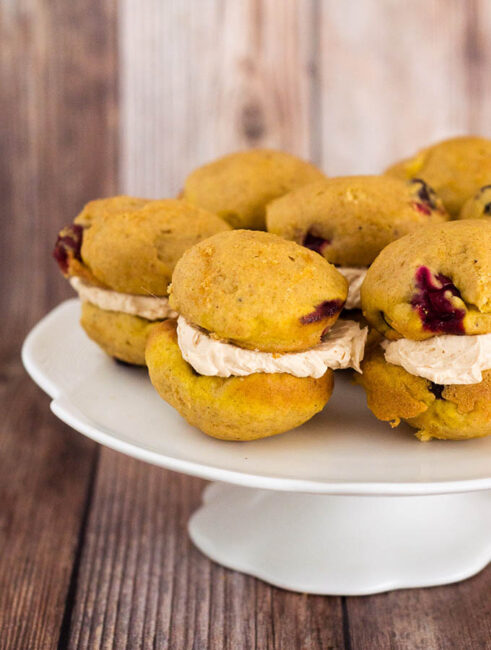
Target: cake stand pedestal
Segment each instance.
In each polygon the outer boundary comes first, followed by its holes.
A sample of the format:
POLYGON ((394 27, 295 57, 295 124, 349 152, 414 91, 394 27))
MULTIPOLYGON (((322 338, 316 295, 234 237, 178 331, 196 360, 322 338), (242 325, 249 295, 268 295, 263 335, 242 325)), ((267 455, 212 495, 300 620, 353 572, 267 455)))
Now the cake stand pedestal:
POLYGON ((490 561, 491 521, 491 491, 456 494, 405 497, 316 495, 245 488, 222 483, 212 483, 204 490, 202 507, 191 517, 188 528, 192 541, 207 556, 222 565, 260 578, 276 586, 299 592, 330 595, 365 595, 399 588, 433 586, 459 581, 480 571, 490 561))

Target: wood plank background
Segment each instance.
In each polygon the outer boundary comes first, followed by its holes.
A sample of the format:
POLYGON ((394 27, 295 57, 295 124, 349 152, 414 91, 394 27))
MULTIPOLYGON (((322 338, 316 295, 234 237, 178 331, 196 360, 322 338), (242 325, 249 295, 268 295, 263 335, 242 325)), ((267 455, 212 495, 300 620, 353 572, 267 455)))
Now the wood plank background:
POLYGON ((73 0, 0 0, 0 182, 2 205, 0 224, 0 312, 3 318, 0 351, 0 648, 401 648, 490 648, 491 569, 462 584, 440 588, 397 592, 364 598, 326 598, 287 593, 212 564, 189 544, 185 523, 198 504, 204 482, 159 470, 101 448, 65 427, 49 413, 49 399, 26 377, 19 360, 20 345, 27 331, 45 312, 71 293, 49 257, 55 233, 89 199, 122 191, 147 196, 175 195, 189 169, 215 156, 248 146, 274 146, 314 159, 330 174, 373 172, 431 140, 469 131, 491 136, 491 3, 483 0, 73 0))

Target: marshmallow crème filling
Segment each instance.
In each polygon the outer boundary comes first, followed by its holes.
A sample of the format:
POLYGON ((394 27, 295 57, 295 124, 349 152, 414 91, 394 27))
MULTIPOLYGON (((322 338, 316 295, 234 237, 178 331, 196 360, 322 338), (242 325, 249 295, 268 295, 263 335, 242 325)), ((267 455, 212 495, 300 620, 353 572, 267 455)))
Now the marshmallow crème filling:
POLYGON ((360 290, 368 270, 368 267, 345 267, 341 266, 335 268, 345 277, 349 284, 348 295, 344 307, 346 309, 361 309, 361 303, 360 290))
POLYGON ((218 339, 188 322, 183 316, 179 316, 177 323, 178 344, 184 359, 201 375, 222 377, 245 376, 257 373, 287 373, 297 377, 306 377, 321 378, 329 368, 333 370, 351 367, 360 372, 360 363, 363 358, 368 329, 360 327, 357 322, 339 319, 332 327, 319 345, 301 352, 279 354, 246 349, 218 339))
POLYGON ((151 321, 176 317, 177 315, 170 307, 167 296, 148 296, 123 293, 91 284, 81 277, 71 277, 70 282, 72 286, 78 294, 82 302, 88 302, 103 310, 109 311, 120 312, 146 319, 151 321))
POLYGON ((381 344, 385 354, 385 360, 389 363, 403 367, 408 373, 427 379, 436 384, 445 385, 466 385, 479 383, 483 380, 482 372, 491 369, 491 334, 473 335, 455 335, 449 334, 437 336, 421 341, 417 341, 403 338, 395 341, 384 340, 381 344))

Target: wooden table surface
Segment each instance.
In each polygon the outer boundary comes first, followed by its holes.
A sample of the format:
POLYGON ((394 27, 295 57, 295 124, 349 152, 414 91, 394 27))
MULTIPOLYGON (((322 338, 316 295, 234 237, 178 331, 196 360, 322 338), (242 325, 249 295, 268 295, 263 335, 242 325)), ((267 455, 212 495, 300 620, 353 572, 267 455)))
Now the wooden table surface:
MULTIPOLYGON (((149 466, 99 446, 66 427, 50 413, 48 397, 25 375, 19 356, 23 337, 39 318, 70 293, 49 255, 56 232, 89 199, 123 190, 157 195, 175 190, 188 167, 230 147, 269 144, 286 147, 346 172, 362 152, 369 163, 384 163, 410 142, 447 131, 489 128, 490 94, 485 72, 490 60, 489 30, 479 18, 489 15, 489 5, 482 1, 445 3, 446 14, 437 0, 402 3, 399 15, 390 0, 361 0, 357 7, 366 20, 344 33, 331 26, 342 23, 334 2, 266 2, 222 3, 216 0, 174 2, 95 0, 2 0, 0 15, 0 154, 0 311, 2 318, 0 353, 0 648, 220 648, 491 649, 491 568, 458 585, 353 598, 321 597, 289 593, 213 564, 189 544, 185 522, 198 505, 204 482, 149 466), (438 81, 436 93, 419 67, 417 76, 406 75, 405 58, 398 57, 390 78, 392 116, 398 105, 397 83, 400 78, 411 87, 405 114, 414 117, 409 136, 399 123, 386 121, 387 131, 361 131, 365 105, 384 107, 376 91, 388 78, 370 78, 360 95, 344 96, 345 80, 307 58, 345 60, 352 75, 365 57, 356 49, 360 37, 369 39, 368 52, 377 66, 384 66, 398 38, 391 30, 381 39, 371 29, 376 4, 382 7, 385 28, 414 24, 417 15, 425 32, 419 63, 446 66, 453 72, 438 81), (143 37, 157 25, 172 48, 169 76, 134 69, 140 58, 145 71, 163 40, 143 37), (279 25, 296 39, 285 38, 283 57, 273 31, 280 10, 279 25), (191 33, 185 37, 174 31, 187 9, 191 33), (214 70, 220 64, 223 76, 239 85, 217 86, 214 70), (196 67, 193 83, 182 81, 181 66, 196 67), (214 29, 224 20, 227 26, 214 50, 214 29), (419 97, 429 97, 432 117, 418 105, 419 97), (332 32, 325 43, 316 30, 321 23, 332 32), (197 43, 208 43, 207 56, 197 57, 197 43), (349 136, 358 146, 348 155, 344 140, 349 136), (238 6, 247 7, 248 24, 243 26, 238 6), (270 101, 262 102, 267 84, 274 85, 270 101), (462 101, 462 86, 476 99, 462 101), (226 52, 240 57, 235 70, 226 52), (241 26, 246 36, 241 40, 232 36, 241 26), (412 93, 418 84, 427 84, 424 92, 412 93), (322 147, 333 132, 329 151, 322 147), (353 58, 346 58, 346 38, 353 58), (326 82, 315 86, 320 74, 326 82)), ((411 52, 411 43, 400 38, 402 51, 411 52)))

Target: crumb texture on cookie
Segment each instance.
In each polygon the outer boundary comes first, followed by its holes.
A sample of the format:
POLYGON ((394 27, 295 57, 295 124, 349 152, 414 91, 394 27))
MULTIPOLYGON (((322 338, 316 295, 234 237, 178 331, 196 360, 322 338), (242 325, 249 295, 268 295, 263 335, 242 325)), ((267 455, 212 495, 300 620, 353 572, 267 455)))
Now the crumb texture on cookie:
POLYGON ((117 312, 104 310, 88 302, 83 302, 81 310, 81 324, 87 335, 105 351, 109 356, 133 365, 145 366, 145 348, 148 335, 156 323, 133 315, 117 312))
POLYGON ((368 271, 361 289, 362 306, 365 317, 380 333, 391 339, 403 337, 416 340, 422 340, 438 334, 486 334, 491 332, 491 221, 469 219, 430 226, 392 243, 381 252, 368 271))
POLYGON ((371 264, 380 251, 389 243, 428 224, 446 221, 448 217, 439 199, 423 181, 406 182, 386 176, 373 175, 330 178, 301 187, 270 203, 267 207, 267 227, 268 231, 300 244, 323 255, 329 262, 341 266, 365 267, 371 264))
POLYGON ((491 370, 484 371, 482 382, 469 385, 454 385, 438 386, 426 379, 410 374, 401 367, 389 363, 385 360, 383 352, 379 346, 373 346, 368 350, 362 363, 363 374, 356 376, 356 382, 365 388, 368 406, 378 419, 391 422, 392 426, 396 426, 403 420, 418 430, 415 436, 424 441, 432 438, 461 440, 485 436, 491 434, 491 370))
POLYGON ((86 227, 90 227, 95 220, 102 216, 134 211, 140 209, 145 205, 150 202, 150 199, 145 199, 124 195, 120 195, 111 197, 93 200, 87 203, 76 217, 73 223, 86 227))
POLYGON ((477 192, 480 187, 491 183, 491 140, 482 137, 470 136, 463 136, 446 140, 432 145, 423 149, 412 157, 394 164, 386 170, 386 174, 405 179, 418 177, 425 180, 437 193, 442 199, 448 212, 454 217, 458 215, 464 203, 477 192))
POLYGON ((265 207, 267 203, 295 188, 325 177, 323 173, 312 164, 285 152, 266 149, 255 149, 247 151, 233 153, 204 165, 193 171, 186 179, 183 194, 185 199, 220 216, 235 228, 265 229, 265 207))
POLYGON ((244 377, 233 377, 227 378, 198 375, 183 358, 177 342, 176 323, 173 319, 157 324, 149 336, 146 351, 146 359, 152 384, 163 399, 176 409, 188 422, 210 436, 224 440, 247 441, 279 434, 301 425, 322 410, 329 399, 333 389, 333 373, 329 371, 319 378, 298 378, 288 374, 255 374, 244 377))
POLYGON ((83 260, 100 283, 112 289, 126 293, 161 296, 166 295, 172 272, 178 260, 185 251, 196 243, 216 233, 230 228, 224 221, 215 215, 177 199, 166 199, 147 203, 144 207, 134 211, 103 216, 93 222, 92 226, 84 232, 81 252, 83 260))
POLYGON ((308 349, 319 343, 323 333, 335 322, 347 297, 348 282, 336 269, 316 253, 271 234, 257 231, 236 230, 218 234, 188 250, 177 264, 174 272, 170 293, 170 306, 188 321, 204 329, 221 339, 235 343, 243 347, 270 352, 288 352, 308 349))

